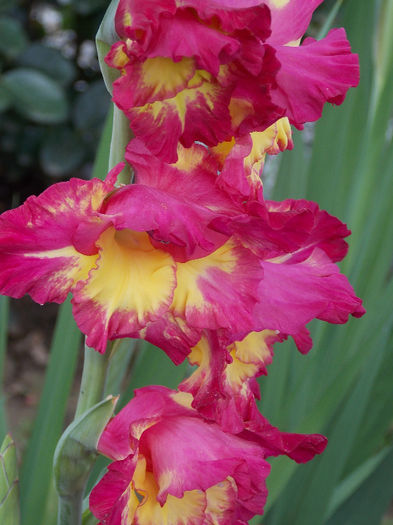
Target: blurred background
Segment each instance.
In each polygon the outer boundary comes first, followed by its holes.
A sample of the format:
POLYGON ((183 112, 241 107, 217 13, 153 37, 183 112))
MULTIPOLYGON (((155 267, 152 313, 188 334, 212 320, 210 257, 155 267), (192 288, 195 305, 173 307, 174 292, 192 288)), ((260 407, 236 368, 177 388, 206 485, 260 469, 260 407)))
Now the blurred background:
POLYGON ((69 0, 44 2, 34 1, 0 0, 0 114, 0 203, 2 210, 19 201, 23 201, 29 194, 39 192, 52 183, 72 176, 89 177, 110 99, 101 79, 95 49, 94 37, 107 5, 107 0, 69 0))
MULTIPOLYGON (((280 525, 393 525, 392 499, 393 491, 393 348, 392 328, 393 268, 393 0, 326 0, 316 11, 308 34, 320 38, 331 27, 345 26, 354 51, 359 53, 361 64, 361 86, 350 92, 342 107, 327 107, 321 120, 294 134, 295 150, 268 159, 264 172, 266 192, 271 199, 308 198, 346 222, 352 230, 349 253, 342 266, 369 313, 362 319, 333 327, 317 322, 311 324, 315 348, 306 356, 300 356, 290 342, 275 347, 276 356, 267 377, 261 378, 262 410, 272 423, 287 431, 320 432, 329 437, 329 445, 323 456, 300 468, 285 458, 274 459, 268 485, 270 493, 264 518, 253 519, 252 524, 280 525)), ((38 194, 51 184, 72 177, 105 176, 111 126, 109 111, 110 99, 101 78, 93 39, 108 5, 108 0, 68 0, 36 1, 0 0, 0 212, 20 204, 31 194, 38 194)), ((78 392, 82 357, 82 338, 74 326, 69 306, 46 305, 42 307, 25 298, 17 301, 0 298, 0 377, 5 376, 0 407, 0 441, 8 428, 17 444, 21 481, 22 525, 54 525, 57 506, 51 480, 53 450, 65 425, 72 417, 78 392)), ((187 371, 185 366, 174 368, 164 354, 140 343, 130 359, 129 347, 135 344, 126 340, 112 371, 112 383, 123 390, 121 404, 125 403, 136 387, 154 383, 175 387, 187 371)), ((97 523, 86 513, 84 525, 97 523)), ((100 462, 95 469, 95 477, 103 466, 100 462)))

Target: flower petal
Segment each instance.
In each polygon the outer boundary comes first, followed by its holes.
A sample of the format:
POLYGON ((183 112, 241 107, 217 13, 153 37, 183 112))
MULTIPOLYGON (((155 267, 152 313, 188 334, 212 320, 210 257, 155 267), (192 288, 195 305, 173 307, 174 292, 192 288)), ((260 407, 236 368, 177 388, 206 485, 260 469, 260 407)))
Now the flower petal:
POLYGON ((159 489, 153 473, 147 472, 142 484, 135 486, 135 490, 140 493, 146 495, 143 501, 138 507, 135 512, 134 521, 130 522, 136 525, 156 525, 163 522, 167 525, 186 525, 190 524, 203 525, 207 503, 205 494, 199 490, 195 490, 185 491, 179 498, 169 494, 164 502, 160 502, 158 497, 159 489))
POLYGON ((297 40, 303 36, 307 29, 314 11, 324 0, 264 0, 270 9, 271 13, 271 24, 272 30, 270 38, 268 40, 270 43, 283 45, 297 40))
POLYGON ((4 213, 0 218, 0 289, 2 293, 18 298, 27 293, 37 302, 42 304, 48 301, 63 302, 75 283, 86 278, 89 271, 95 264, 98 249, 95 245, 96 238, 106 226, 106 221, 100 219, 97 212, 105 196, 113 187, 115 179, 112 174, 106 183, 98 180, 84 181, 75 179, 53 185, 39 196, 32 196, 20 207, 4 213), (77 234, 82 225, 89 229, 91 236, 85 237, 77 234))
POLYGON ((220 143, 216 147, 211 148, 213 152, 222 163, 222 169, 217 181, 219 186, 223 188, 229 193, 241 200, 248 199, 253 199, 262 200, 262 183, 260 178, 262 171, 266 153, 274 155, 286 149, 292 149, 293 145, 291 135, 291 129, 287 118, 282 118, 262 132, 254 132, 236 139, 231 142, 220 143))
POLYGON ((108 202, 105 212, 111 216, 118 228, 130 227, 149 231, 155 245, 169 252, 179 261, 202 257, 211 252, 224 243, 227 237, 214 230, 211 226, 212 221, 219 216, 226 217, 244 212, 230 197, 216 186, 218 164, 203 146, 195 144, 188 150, 180 146, 178 150, 179 157, 176 164, 169 165, 151 154, 142 141, 135 139, 127 147, 126 158, 136 173, 136 180, 139 184, 119 190, 108 202))
POLYGON ((144 431, 151 426, 151 422, 156 422, 164 417, 189 416, 195 414, 191 407, 191 397, 186 394, 177 393, 163 386, 148 386, 141 389, 136 390, 132 403, 128 403, 116 416, 110 420, 101 436, 97 447, 100 452, 111 459, 118 460, 122 460, 135 453, 137 447, 137 443, 144 431))
POLYGON ((170 255, 153 247, 146 233, 128 230, 116 231, 112 226, 102 234, 97 243, 100 249, 100 256, 97 262, 97 268, 91 272, 87 281, 79 284, 75 290, 73 301, 75 318, 81 330, 87 334, 87 344, 99 351, 104 353, 108 339, 126 337, 131 333, 142 328, 150 321, 159 318, 168 308, 171 303, 176 282, 174 261, 170 255))
POLYGON ((272 90, 272 100, 277 105, 286 108, 286 115, 292 124, 301 129, 305 122, 311 122, 320 118, 324 103, 329 102, 338 105, 342 103, 349 88, 357 86, 359 79, 359 64, 357 55, 351 53, 350 47, 344 29, 332 29, 324 40, 316 41, 310 38, 305 40, 300 47, 280 46, 276 47, 277 57, 281 64, 281 67, 277 74, 277 89, 272 90))
POLYGON ((108 471, 92 491, 89 498, 89 504, 96 517, 101 520, 106 525, 113 525, 124 524, 131 525, 132 521, 125 521, 124 508, 127 508, 130 499, 132 495, 130 484, 130 480, 135 470, 137 457, 128 456, 125 460, 113 463, 108 466, 108 471))
POLYGON ((255 379, 258 375, 267 374, 266 366, 272 362, 273 351, 272 347, 274 343, 283 339, 279 334, 269 329, 258 333, 252 332, 241 341, 226 345, 213 333, 207 332, 192 350, 188 358, 192 365, 197 365, 197 369, 185 380, 179 386, 180 390, 192 393, 194 400, 192 406, 209 419, 216 421, 225 431, 237 433, 242 431, 249 412, 250 403, 253 403, 255 395, 259 397, 259 389, 255 379))
POLYGON ((229 61, 238 51, 241 44, 236 36, 232 37, 222 32, 211 26, 205 25, 190 11, 181 11, 173 18, 162 18, 159 27, 154 36, 154 45, 151 45, 148 52, 146 53, 148 57, 169 57, 176 63, 184 57, 192 57, 198 69, 202 69, 207 71, 213 75, 217 76, 221 64, 229 61))
POLYGON ((210 329, 227 328, 234 332, 246 330, 250 325, 253 310, 258 298, 255 292, 262 277, 261 266, 257 259, 251 252, 229 241, 215 251, 204 258, 192 260, 184 263, 177 263, 177 284, 171 309, 175 315, 181 317, 192 326, 204 329, 210 329))
POLYGON ((127 67, 124 75, 114 82, 113 89, 114 100, 120 109, 125 112, 130 120, 130 125, 136 136, 142 138, 153 154, 159 156, 166 162, 175 162, 177 158, 177 148, 179 140, 185 147, 190 147, 196 140, 211 145, 225 139, 231 127, 228 108, 230 96, 230 88, 219 85, 212 75, 201 70, 197 71, 189 81, 186 88, 178 92, 175 96, 135 106, 130 96, 131 78, 127 67))
POLYGON ((259 412, 255 403, 254 403, 252 412, 250 413, 250 417, 245 423, 246 431, 253 431, 253 439, 264 447, 267 456, 273 456, 286 455, 298 463, 303 463, 311 460, 314 456, 323 452, 327 444, 327 438, 320 434, 302 434, 282 432, 277 428, 271 425, 267 419, 259 412))
POLYGON ((180 498, 186 490, 198 489, 204 491, 231 476, 236 480, 236 470, 246 463, 253 471, 260 469, 258 477, 266 477, 269 471, 269 466, 261 456, 261 452, 253 443, 241 440, 235 436, 222 432, 217 425, 204 423, 201 419, 194 417, 183 417, 164 420, 150 428, 144 433, 141 443, 141 450, 148 449, 151 455, 152 467, 159 486, 158 500, 163 503, 169 493, 180 498))
POLYGON ((346 323, 350 314, 358 318, 365 313, 360 300, 355 294, 347 279, 319 248, 315 248, 307 259, 297 264, 291 264, 277 258, 263 263, 264 273, 264 279, 259 288, 260 302, 256 309, 256 314, 265 328, 269 327, 286 334, 295 335, 304 330, 304 325, 315 318, 334 323, 346 323))
MULTIPOLYGON (((142 62, 134 61, 125 64, 118 51, 113 50, 106 59, 107 63, 112 67, 116 67, 125 73, 123 79, 116 84, 116 92, 115 90, 116 102, 123 107, 127 107, 142 106, 174 97, 184 89, 186 89, 189 82, 195 75, 196 69, 194 58, 183 57, 176 62, 170 58, 163 56, 159 56, 147 59, 142 62)), ((121 49, 126 49, 123 42, 121 49)))
POLYGON ((138 31, 151 32, 158 24, 159 19, 163 14, 168 15, 173 15, 176 11, 176 5, 175 0, 120 0, 115 17, 115 28, 118 35, 123 38, 134 38, 138 31))

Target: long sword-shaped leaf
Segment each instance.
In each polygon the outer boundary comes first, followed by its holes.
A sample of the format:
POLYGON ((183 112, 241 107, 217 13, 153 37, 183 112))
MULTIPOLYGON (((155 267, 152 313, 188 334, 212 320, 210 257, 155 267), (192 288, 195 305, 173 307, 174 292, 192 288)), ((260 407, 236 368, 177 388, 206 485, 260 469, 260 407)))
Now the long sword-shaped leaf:
POLYGON ((326 523, 326 525, 350 525, 354 524, 359 525, 368 525, 381 523, 382 517, 391 500, 393 491, 393 450, 391 449, 389 453, 370 476, 365 480, 359 488, 326 523))
POLYGON ((326 517, 327 519, 334 515, 343 504, 360 488, 363 483, 369 479, 380 466, 382 462, 388 461, 388 455, 392 453, 393 447, 389 447, 382 450, 375 456, 368 459, 365 463, 361 465, 339 484, 335 490, 329 506, 326 517))
POLYGON ((17 462, 15 445, 11 437, 7 434, 0 448, 0 523, 3 525, 19 525, 20 521, 19 500, 19 490, 18 481, 17 462))
MULTIPOLYGON (((350 242, 350 256, 344 268, 351 271, 351 281, 365 302, 368 312, 364 319, 352 321, 345 327, 320 326, 312 330, 315 347, 307 358, 288 354, 272 363, 269 378, 263 378, 262 400, 266 393, 273 406, 270 416, 274 424, 285 425, 283 429, 308 432, 323 431, 331 440, 325 454, 308 465, 298 467, 284 458, 273 461, 273 471, 267 482, 270 491, 264 525, 317 525, 326 522, 327 514, 332 511, 331 502, 346 479, 352 479, 362 464, 366 464, 383 444, 393 417, 391 403, 393 386, 391 380, 392 358, 391 354, 392 330, 391 308, 393 293, 391 270, 393 223, 391 208, 393 189, 393 153, 387 149, 391 135, 387 132, 392 98, 386 87, 393 84, 393 62, 385 59, 385 88, 379 90, 377 105, 372 103, 375 90, 373 48, 375 20, 381 13, 377 8, 384 4, 385 14, 391 10, 390 0, 375 3, 350 0, 343 3, 344 22, 355 51, 361 54, 361 86, 352 92, 341 108, 328 108, 320 122, 316 125, 312 157, 307 177, 307 196, 341 218, 351 219, 349 226, 354 229, 354 241, 350 242), (282 366, 285 381, 277 381, 276 362, 282 366)), ((368 521, 361 522, 342 511, 351 495, 347 492, 345 500, 328 525, 378 524, 386 499, 368 515, 368 521)), ((381 478, 371 476, 367 490, 372 494, 381 478)), ((294 162, 295 180, 304 179, 294 162)), ((382 55, 390 57, 391 48, 385 44, 382 55)), ((393 19, 384 18, 383 25, 393 24, 393 19)), ((392 42, 390 33, 384 42, 392 42)), ((293 196, 281 192, 280 197, 293 196)), ((284 176, 293 176, 293 171, 284 176)))
POLYGON ((9 298, 5 296, 0 296, 0 440, 2 440, 6 434, 7 430, 5 402, 3 387, 7 342, 8 324, 9 302, 9 298))
POLYGON ((45 510, 49 488, 51 482, 53 454, 57 443, 61 435, 69 396, 81 341, 81 335, 72 318, 71 303, 68 301, 61 306, 52 343, 49 364, 47 371, 36 418, 34 424, 33 431, 22 463, 21 480, 22 525, 31 525, 32 515, 36 523, 41 523, 45 510))

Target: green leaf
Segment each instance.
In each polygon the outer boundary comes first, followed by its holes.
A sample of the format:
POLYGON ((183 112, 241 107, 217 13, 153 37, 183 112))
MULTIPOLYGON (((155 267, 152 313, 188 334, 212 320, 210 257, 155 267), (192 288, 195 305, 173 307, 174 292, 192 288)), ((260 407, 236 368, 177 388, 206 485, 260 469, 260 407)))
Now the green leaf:
POLYGON ((10 92, 0 85, 0 113, 7 110, 8 109, 12 106, 12 95, 9 93, 10 92))
POLYGON ((64 92, 60 85, 46 75, 33 69, 23 68, 18 68, 5 73, 2 78, 0 86, 7 90, 12 97, 14 109, 23 116, 37 123, 51 124, 60 123, 66 120, 68 115, 68 103, 64 92))
POLYGON ((393 489, 393 448, 389 453, 370 476, 366 479, 359 488, 326 523, 326 525, 334 525, 338 524, 343 525, 364 525, 377 524, 381 522, 383 515, 386 511, 391 500, 393 489))
POLYGON ((186 361, 179 366, 175 366, 166 354, 160 349, 145 341, 141 341, 141 349, 138 355, 131 377, 128 387, 121 397, 118 408, 122 408, 133 396, 134 389, 153 384, 158 384, 172 388, 176 388, 181 381, 185 378, 190 367, 186 361))
POLYGON ((82 518, 82 525, 96 525, 98 524, 98 520, 92 515, 89 509, 88 509, 83 513, 82 518))
POLYGON ((60 128, 53 128, 44 141, 40 151, 40 163, 44 171, 52 177, 62 177, 71 173, 80 166, 85 157, 86 149, 79 135, 70 128, 66 127, 60 128))
POLYGON ((97 447, 99 439, 106 425, 113 414, 117 399, 109 395, 106 399, 98 403, 84 413, 68 427, 60 439, 56 448, 54 460, 54 471, 56 488, 61 497, 71 497, 76 493, 80 493, 83 489, 90 473, 90 470, 98 456, 97 447))
POLYGON ((0 16, 0 53, 8 59, 11 60, 16 58, 23 50, 27 44, 27 39, 21 24, 13 18, 6 16, 0 16))
POLYGON ((336 0, 336 2, 333 8, 331 9, 325 22, 318 34, 317 40, 319 40, 325 37, 331 28, 344 0, 336 0))
POLYGON ((6 352, 7 348, 8 323, 9 311, 9 298, 5 296, 0 296, 0 397, 0 440, 2 440, 7 431, 5 403, 3 388, 6 352))
POLYGON ((19 525, 20 521, 19 500, 18 474, 17 469, 17 462, 15 445, 11 437, 7 435, 2 444, 0 450, 0 523, 3 525, 19 525))
POLYGON ((31 525, 31 516, 35 516, 36 523, 42 523, 42 517, 45 511, 49 488, 52 478, 52 471, 53 455, 58 441, 62 432, 66 409, 78 356, 81 340, 81 335, 75 324, 72 314, 71 304, 68 300, 60 309, 50 353, 50 359, 45 378, 44 385, 33 429, 22 464, 21 479, 22 525, 31 525))
POLYGON ((104 122, 108 112, 110 102, 110 98, 106 90, 103 82, 100 80, 90 84, 87 89, 77 97, 73 110, 73 120, 76 127, 82 130, 90 130, 99 126, 100 128, 104 122))
POLYGON ((383 461, 386 461, 387 456, 392 452, 392 448, 390 447, 381 451, 375 456, 370 458, 354 471, 337 486, 333 494, 326 517, 329 518, 336 512, 338 508, 350 498, 356 491, 380 466, 383 461))
POLYGON ((69 85, 74 79, 76 75, 76 69, 73 63, 64 57, 60 51, 37 42, 35 42, 27 47, 18 59, 19 66, 38 70, 59 83, 64 86, 69 85))
POLYGON ((393 60, 393 0, 382 0, 381 10, 376 31, 375 62, 376 98, 378 98, 389 78, 393 60))
POLYGON ((94 164, 92 176, 100 179, 104 180, 107 174, 110 167, 109 164, 110 149, 112 133, 113 111, 113 104, 111 104, 107 115, 104 127, 99 144, 94 164))
POLYGON ((120 74, 114 68, 110 68, 105 62, 105 57, 109 51, 112 44, 118 41, 119 37, 116 32, 114 23, 115 15, 119 2, 119 0, 112 0, 106 12, 96 35, 96 44, 99 62, 101 70, 107 90, 112 94, 112 84, 120 74))

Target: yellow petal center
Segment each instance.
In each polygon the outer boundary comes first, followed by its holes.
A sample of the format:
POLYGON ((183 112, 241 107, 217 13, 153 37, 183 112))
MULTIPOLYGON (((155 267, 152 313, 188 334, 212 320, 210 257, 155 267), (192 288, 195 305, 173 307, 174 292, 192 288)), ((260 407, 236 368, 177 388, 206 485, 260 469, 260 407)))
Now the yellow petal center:
POLYGON ((226 512, 230 511, 233 504, 232 500, 233 494, 236 490, 236 485, 231 477, 209 488, 204 492, 200 490, 185 491, 182 499, 168 494, 165 503, 161 506, 157 500, 159 487, 153 473, 146 469, 146 460, 143 455, 140 455, 129 489, 129 497, 128 504, 124 510, 122 523, 129 525, 159 525, 188 525, 199 522, 204 519, 209 519, 209 523, 216 524, 222 523, 221 519, 226 512))
POLYGON ((147 233, 131 231, 127 229, 118 231, 111 227, 102 234, 97 242, 100 249, 100 256, 97 262, 97 269, 92 272, 89 280, 82 291, 83 295, 91 299, 105 310, 108 320, 114 311, 124 311, 133 312, 141 323, 147 313, 156 311, 163 303, 170 303, 175 284, 174 265, 172 257, 164 251, 154 248, 147 233))

